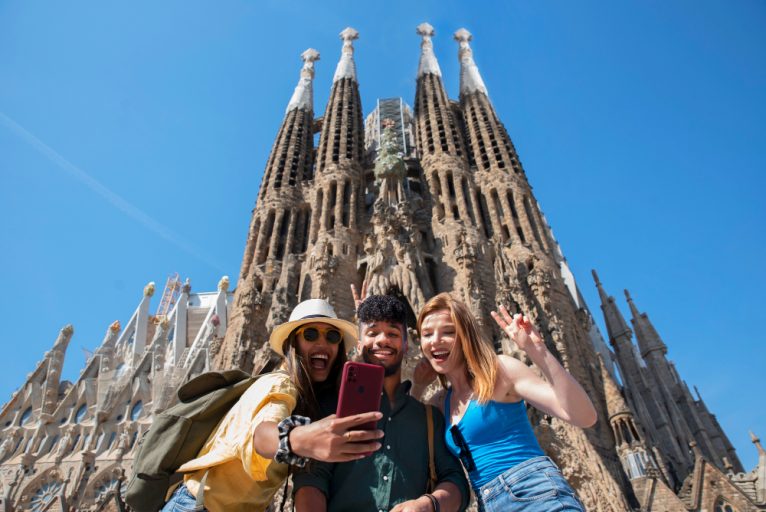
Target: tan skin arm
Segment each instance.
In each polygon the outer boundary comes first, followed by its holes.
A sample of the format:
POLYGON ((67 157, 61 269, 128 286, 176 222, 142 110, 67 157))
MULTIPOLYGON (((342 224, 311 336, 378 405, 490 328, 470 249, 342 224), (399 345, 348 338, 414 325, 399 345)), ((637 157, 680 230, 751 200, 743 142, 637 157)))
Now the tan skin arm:
POLYGON ((581 428, 591 427, 597 420, 597 413, 591 401, 580 384, 561 365, 555 357, 548 350, 541 335, 527 317, 518 314, 511 317, 506 308, 501 306, 498 312, 492 312, 493 318, 504 331, 541 371, 546 380, 541 379, 534 371, 516 359, 508 356, 499 356, 499 378, 495 389, 494 398, 506 401, 516 401, 522 398, 539 409, 581 428))
MULTIPOLYGON (((446 512, 457 512, 461 504, 461 494, 459 488, 454 484, 450 482, 444 482, 439 484, 432 493, 439 503, 440 510, 446 512)), ((390 512, 433 512, 433 506, 430 499, 424 496, 420 496, 419 498, 401 503, 393 508, 390 512)))
POLYGON ((294 507, 297 512, 326 512, 327 508, 327 502, 325 494, 315 487, 306 486, 308 487, 302 487, 295 493, 294 500, 294 507))
MULTIPOLYGON (((337 418, 332 415, 307 425, 295 427, 289 434, 290 445, 293 452, 300 456, 326 462, 345 462, 362 458, 380 448, 381 444, 375 440, 383 437, 384 433, 380 430, 353 430, 357 426, 370 422, 377 422, 383 415, 376 411, 342 418, 337 418)), ((276 422, 264 422, 255 428, 253 440, 255 451, 264 458, 271 459, 276 453, 279 443, 278 427, 276 422)))

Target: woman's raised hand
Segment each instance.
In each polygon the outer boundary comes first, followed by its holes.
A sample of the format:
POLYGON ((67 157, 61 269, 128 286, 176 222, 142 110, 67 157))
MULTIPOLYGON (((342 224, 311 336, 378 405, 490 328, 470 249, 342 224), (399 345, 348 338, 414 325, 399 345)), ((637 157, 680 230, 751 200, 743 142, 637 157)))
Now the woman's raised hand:
POLYGON ((543 339, 539 332, 531 322, 526 315, 516 314, 512 316, 504 306, 500 306, 499 313, 494 310, 491 314, 498 325, 516 344, 520 349, 528 353, 542 349, 547 350, 543 339))
POLYGON ((354 300, 355 310, 357 310, 362 302, 367 298, 367 286, 368 284, 366 279, 362 282, 361 293, 361 297, 357 292, 355 285, 353 284, 350 285, 353 299, 354 300))
POLYGON ((437 377, 437 373, 433 368, 430 362, 424 357, 419 362, 414 369, 413 374, 413 386, 423 387, 428 386, 437 377))

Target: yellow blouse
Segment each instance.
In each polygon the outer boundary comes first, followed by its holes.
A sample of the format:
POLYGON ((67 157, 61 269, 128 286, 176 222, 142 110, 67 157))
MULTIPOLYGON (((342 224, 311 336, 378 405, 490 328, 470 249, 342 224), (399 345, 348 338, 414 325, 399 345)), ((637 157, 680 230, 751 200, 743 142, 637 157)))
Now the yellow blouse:
POLYGON ((270 459, 266 459, 257 454, 254 447, 253 436, 256 427, 264 422, 278 422, 290 415, 296 404, 297 390, 285 373, 274 373, 260 377, 242 396, 222 420, 208 439, 196 458, 181 466, 178 471, 187 473, 184 480, 189 491, 196 496, 203 476, 208 472, 204 495, 204 505, 211 512, 263 511, 267 508, 276 492, 287 476, 287 466, 270 459))

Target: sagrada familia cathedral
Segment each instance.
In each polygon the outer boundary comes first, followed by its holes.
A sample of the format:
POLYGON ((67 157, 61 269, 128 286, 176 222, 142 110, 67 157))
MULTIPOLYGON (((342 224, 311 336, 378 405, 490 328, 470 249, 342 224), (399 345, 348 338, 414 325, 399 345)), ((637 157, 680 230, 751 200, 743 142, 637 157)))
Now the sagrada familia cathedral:
MULTIPOLYGON (((382 99, 364 122, 354 58, 355 29, 346 28, 329 99, 321 118, 314 115, 312 84, 319 53, 311 48, 302 54, 304 63, 268 160, 247 235, 240 274, 233 292, 225 276, 214 292, 194 293, 188 281, 169 280, 155 313, 149 313, 155 284, 147 284, 137 308, 125 325, 114 322, 74 383, 61 380, 62 365, 74 328, 65 325, 47 353, 0 411, 0 501, 2 510, 67 511, 126 510, 119 494, 130 474, 138 438, 151 426, 153 415, 174 403, 177 385, 209 369, 238 367, 255 372, 271 369, 276 362, 266 343, 271 328, 285 320, 296 303, 307 298, 328 298, 342 318, 354 318, 349 284, 369 283, 369 292, 397 294, 408 303, 413 318, 430 296, 448 290, 467 303, 498 350, 525 359, 488 319, 498 303, 529 315, 544 334, 547 345, 588 392, 598 411, 598 424, 585 431, 530 409, 529 415, 543 448, 558 463, 589 511, 696 511, 721 512, 766 510, 766 452, 755 435, 751 436, 759 455, 757 468, 746 472, 725 433, 698 393, 694 396, 667 356, 669 350, 650 320, 625 291, 632 317, 629 325, 594 271, 609 341, 603 339, 535 197, 510 136, 496 114, 470 48, 471 34, 463 28, 455 33, 461 70, 459 101, 448 99, 433 48, 434 29, 425 22, 416 29, 422 39, 413 111, 400 99, 382 99)), ((408 372, 419 355, 414 348, 407 363, 408 372)))

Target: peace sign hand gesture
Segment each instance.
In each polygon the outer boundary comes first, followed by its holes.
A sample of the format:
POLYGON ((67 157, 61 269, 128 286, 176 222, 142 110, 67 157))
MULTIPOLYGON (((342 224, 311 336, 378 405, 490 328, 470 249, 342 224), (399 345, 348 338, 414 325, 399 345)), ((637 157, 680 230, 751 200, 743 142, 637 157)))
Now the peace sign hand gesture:
POLYGON ((360 305, 367 297, 367 286, 368 284, 366 279, 362 282, 361 293, 361 297, 357 292, 355 285, 353 284, 350 285, 353 299, 354 301, 355 310, 359 310, 358 309, 360 305))
POLYGON ((504 306, 500 306, 499 313, 494 310, 491 314, 498 325, 516 344, 519 348, 528 354, 547 350, 544 340, 539 332, 526 315, 516 314, 512 316, 504 306))

